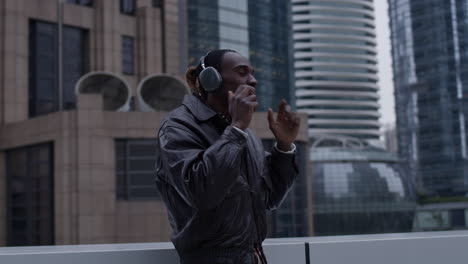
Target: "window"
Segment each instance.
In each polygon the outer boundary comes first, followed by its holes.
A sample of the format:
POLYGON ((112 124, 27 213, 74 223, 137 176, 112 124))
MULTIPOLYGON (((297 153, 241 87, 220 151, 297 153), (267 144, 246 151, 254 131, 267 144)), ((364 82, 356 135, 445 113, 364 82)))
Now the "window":
POLYGON ((134 73, 134 38, 129 36, 122 36, 122 69, 124 74, 133 75, 134 73))
POLYGON ((55 111, 58 109, 57 86, 57 51, 57 33, 55 25, 51 23, 37 22, 30 23, 29 46, 29 112, 30 116, 35 116, 55 111))
POLYGON ((164 5, 164 0, 153 0, 152 3, 153 7, 156 8, 162 8, 164 5))
POLYGON ((88 60, 88 31, 80 28, 65 26, 63 29, 63 61, 62 65, 63 71, 63 109, 67 110, 76 108, 75 86, 77 81, 87 72, 89 63, 88 60))
POLYGON ((116 168, 117 190, 117 199, 122 200, 140 200, 157 199, 159 195, 156 188, 155 181, 155 172, 154 165, 157 158, 157 147, 158 141, 149 139, 121 139, 116 141, 116 168))
POLYGON ((122 14, 130 15, 134 15, 136 10, 135 1, 136 0, 120 0, 120 10, 122 14))
POLYGON ((54 195, 53 186, 53 144, 49 143, 39 145, 24 147, 6 151, 7 195, 7 246, 15 246, 50 245, 54 245, 54 206, 53 199, 54 195))
MULTIPOLYGON (((56 24, 36 21, 30 21, 29 44, 29 116, 32 117, 42 115, 59 110, 58 89, 58 37, 56 24)), ((63 72, 63 78, 62 82, 63 92, 63 109, 71 109, 75 108, 76 102, 74 91, 74 87, 77 81, 88 70, 88 34, 87 30, 75 27, 63 26, 63 44, 62 48, 63 60, 62 66, 63 72)))
POLYGON ((93 5, 93 1, 91 0, 67 0, 67 3, 70 3, 80 5, 87 6, 91 6, 93 5))

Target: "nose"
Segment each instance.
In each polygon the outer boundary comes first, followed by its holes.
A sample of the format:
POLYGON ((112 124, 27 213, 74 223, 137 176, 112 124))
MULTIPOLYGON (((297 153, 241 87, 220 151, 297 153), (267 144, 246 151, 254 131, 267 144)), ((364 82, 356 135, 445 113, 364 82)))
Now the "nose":
POLYGON ((257 84, 257 81, 253 75, 254 74, 250 74, 250 76, 248 80, 247 84, 255 88, 257 84))

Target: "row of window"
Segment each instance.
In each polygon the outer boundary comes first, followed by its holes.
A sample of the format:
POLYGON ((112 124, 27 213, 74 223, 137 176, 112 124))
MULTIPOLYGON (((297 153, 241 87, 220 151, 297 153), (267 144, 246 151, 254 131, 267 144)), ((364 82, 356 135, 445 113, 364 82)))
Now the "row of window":
POLYGON ((361 110, 378 111, 378 107, 364 106, 357 105, 353 106, 353 105, 348 106, 328 105, 322 105, 310 104, 308 105, 302 106, 298 106, 298 109, 313 110, 361 110))
POLYGON ((366 116, 355 116, 351 115, 347 116, 341 115, 308 115, 309 119, 319 119, 338 120, 365 120, 378 121, 378 117, 366 116))
POLYGON ((293 5, 298 6, 307 6, 330 7, 339 9, 340 8, 351 8, 360 9, 371 10, 372 12, 372 8, 366 5, 360 4, 349 3, 345 3, 338 1, 339 2, 321 1, 309 1, 311 2, 300 3, 296 3, 293 5))
POLYGON ((295 52, 296 62, 315 62, 313 61, 320 62, 329 62, 344 63, 348 63, 353 64, 351 63, 376 65, 376 62, 371 60, 363 59, 358 59, 346 58, 341 55, 332 53, 328 53, 324 54, 323 52, 319 53, 308 52, 300 53, 302 52, 297 52, 296 54, 295 52), (307 57, 301 57, 299 56, 303 54, 309 56, 307 57), (332 55, 334 57, 332 57, 328 55, 332 55), (327 55, 329 56, 324 56, 327 55))
POLYGON ((351 21, 345 20, 341 21, 337 21, 333 19, 321 18, 310 18, 310 20, 306 23, 302 23, 300 24, 317 25, 326 25, 345 26, 352 26, 364 28, 375 29, 375 27, 372 23, 358 22, 351 21))
MULTIPOLYGON (((63 27, 62 52, 63 56, 59 67, 58 54, 58 33, 56 24, 45 22, 31 20, 29 28, 29 116, 34 117, 63 109, 67 110, 76 108, 76 99, 74 89, 76 83, 89 69, 89 34, 88 30, 76 27, 66 26, 63 27), (62 88, 63 86, 62 101, 62 106, 59 105, 58 77, 58 70, 60 66, 63 73, 62 88)), ((134 55, 135 57, 135 49, 134 38, 129 36, 122 36, 122 73, 129 75, 133 75, 135 66, 134 55)))
POLYGON ((347 48, 345 47, 341 48, 321 47, 306 47, 304 48, 297 48, 296 47, 295 52, 305 52, 326 53, 345 54, 356 55, 356 54, 360 55, 375 56, 376 54, 375 52, 371 51, 364 50, 358 49, 361 47, 351 48, 347 48))
POLYGON ((332 124, 328 125, 324 124, 322 125, 309 125, 308 128, 310 129, 314 128, 323 129, 373 129, 378 130, 380 126, 378 125, 358 125, 344 124, 334 125, 332 124))
POLYGON ((341 66, 324 66, 304 67, 296 67, 294 68, 299 69, 302 71, 327 71, 331 72, 350 73, 362 73, 373 74, 377 74, 376 70, 372 70, 359 68, 356 67, 352 68, 347 68, 340 65, 341 66))
MULTIPOLYGON (((298 15, 321 15, 330 16, 343 17, 360 18, 372 20, 374 19, 372 16, 364 14, 353 12, 345 12, 345 10, 330 11, 326 10, 306 10, 302 11, 295 11, 293 15, 295 16, 298 15)), ((307 20, 308 18, 304 19, 302 20, 307 20)), ((301 21, 298 18, 297 21, 301 21)))
POLYGON ((297 80, 306 81, 329 81, 334 82, 334 81, 338 82, 342 81, 351 82, 357 82, 372 83, 376 83, 376 80, 371 78, 347 77, 336 76, 330 77, 319 76, 315 77, 304 77, 300 76, 302 77, 297 77, 297 80))
POLYGON ((347 97, 339 96, 316 95, 312 95, 310 96, 298 96, 297 98, 301 100, 333 100, 342 101, 342 100, 346 101, 350 101, 369 102, 373 102, 377 103, 378 99, 370 97, 360 96, 345 96, 347 97))
MULTIPOLYGON (((136 0, 120 0, 120 12, 123 14, 130 15, 134 15, 136 11, 136 0)), ((68 0, 65 2, 84 6, 93 6, 93 0, 68 0)), ((153 0, 152 2, 152 6, 156 8, 161 8, 163 5, 163 1, 165 0, 153 0)))
POLYGON ((374 92, 377 90, 373 88, 357 87, 352 87, 354 88, 348 87, 325 87, 317 86, 313 85, 315 86, 301 87, 301 90, 316 91, 336 91, 351 92, 349 91, 356 92, 374 92))

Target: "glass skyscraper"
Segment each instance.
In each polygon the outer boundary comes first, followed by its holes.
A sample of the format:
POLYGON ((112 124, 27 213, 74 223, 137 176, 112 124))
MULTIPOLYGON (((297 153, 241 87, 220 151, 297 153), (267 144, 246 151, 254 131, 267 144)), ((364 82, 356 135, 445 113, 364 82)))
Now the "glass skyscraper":
POLYGON ((259 111, 264 111, 271 107, 275 110, 281 99, 285 99, 294 107, 292 61, 292 51, 290 2, 279 0, 239 0, 235 1, 227 0, 195 0, 187 2, 188 34, 188 64, 193 65, 198 63, 200 58, 210 50, 221 48, 235 50, 250 60, 255 70, 255 76, 258 80, 257 89, 257 97, 260 104, 259 111))
POLYGON ((318 137, 324 134, 344 135, 369 140, 379 140, 380 132, 377 75, 376 41, 373 0, 326 1, 312 0, 292 0, 293 6, 293 27, 294 49, 297 107, 299 111, 309 114, 309 137, 318 137))
POLYGON ((417 180, 420 195, 432 197, 465 197, 468 190, 468 171, 466 133, 466 116, 468 109, 468 0, 389 0, 389 7, 396 103, 397 125, 400 157, 407 162, 413 177, 417 180))

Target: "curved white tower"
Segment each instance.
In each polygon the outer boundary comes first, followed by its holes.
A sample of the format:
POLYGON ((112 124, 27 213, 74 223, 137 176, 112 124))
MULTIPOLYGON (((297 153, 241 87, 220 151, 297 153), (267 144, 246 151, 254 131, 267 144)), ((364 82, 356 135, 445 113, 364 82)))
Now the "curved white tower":
POLYGON ((374 9, 372 0, 292 0, 293 6, 293 29, 297 107, 298 111, 308 113, 309 136, 314 138, 320 135, 343 135, 356 137, 366 140, 379 140, 380 132, 377 75, 376 42, 374 19, 374 9))

